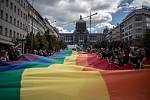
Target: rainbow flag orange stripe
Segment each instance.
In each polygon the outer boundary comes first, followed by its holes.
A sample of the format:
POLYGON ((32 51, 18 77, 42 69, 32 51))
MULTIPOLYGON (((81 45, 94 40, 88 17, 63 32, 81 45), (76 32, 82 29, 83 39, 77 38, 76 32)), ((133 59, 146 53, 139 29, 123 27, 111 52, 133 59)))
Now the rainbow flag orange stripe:
POLYGON ((142 100, 150 100, 150 85, 149 87, 150 81, 149 79, 150 75, 150 69, 136 70, 102 70, 107 68, 105 67, 109 67, 102 61, 101 63, 99 57, 95 54, 90 54, 83 52, 62 51, 51 57, 44 57, 32 55, 25 55, 21 57, 18 61, 5 63, 0 66, 0 100, 58 100, 142 100))

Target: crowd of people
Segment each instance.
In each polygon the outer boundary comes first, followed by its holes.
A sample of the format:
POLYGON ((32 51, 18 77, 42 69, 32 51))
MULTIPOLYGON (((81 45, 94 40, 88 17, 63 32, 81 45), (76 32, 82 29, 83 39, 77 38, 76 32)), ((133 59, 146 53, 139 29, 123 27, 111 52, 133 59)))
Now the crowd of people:
POLYGON ((115 48, 111 49, 105 48, 101 48, 103 49, 98 50, 98 53, 102 59, 107 59, 110 63, 114 63, 121 67, 121 66, 125 66, 124 65, 129 63, 133 64, 133 65, 135 69, 143 68, 147 68, 149 67, 150 69, 150 49, 148 48, 139 48, 133 49, 129 48, 125 49, 115 48))
POLYGON ((51 56, 55 53, 59 51, 53 50, 33 50, 33 54, 43 56, 51 56))
MULTIPOLYGON (((96 53, 96 51, 101 58, 102 59, 107 59, 110 63, 114 63, 119 66, 121 67, 125 65, 126 64, 130 63, 133 64, 133 65, 135 69, 144 68, 150 68, 150 49, 148 48, 135 48, 133 49, 129 48, 125 49, 117 48, 110 49, 106 48, 102 48, 98 50, 95 50, 87 49, 87 52, 92 52, 96 53)), ((11 61, 16 61, 22 54, 20 49, 15 48, 12 46, 13 47, 9 47, 11 48, 7 50, 0 48, 0 62, 11 61)), ((29 50, 26 50, 26 54, 33 54, 43 56, 50 56, 57 52, 56 50, 33 50, 33 52, 29 52, 29 50)))
POLYGON ((19 58, 22 54, 20 49, 17 49, 12 46, 8 49, 0 48, 0 62, 10 61, 14 61, 18 59, 16 58, 19 58))
MULTIPOLYGON (((11 61, 15 61, 19 59, 19 58, 22 54, 21 49, 16 48, 12 46, 8 49, 0 48, 0 63, 3 62, 11 61)), ((25 54, 33 54, 41 56, 50 56, 59 51, 53 50, 33 50, 31 53, 31 50, 27 50, 29 49, 25 50, 25 54)))

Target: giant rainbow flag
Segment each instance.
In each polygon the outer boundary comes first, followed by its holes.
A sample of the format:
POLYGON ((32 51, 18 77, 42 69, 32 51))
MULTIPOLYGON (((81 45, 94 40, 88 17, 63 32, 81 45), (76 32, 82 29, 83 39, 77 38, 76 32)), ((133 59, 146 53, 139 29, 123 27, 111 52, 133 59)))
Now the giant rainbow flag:
POLYGON ((1 64, 0 69, 0 100, 150 100, 150 69, 135 70, 130 67, 120 68, 114 65, 108 64, 106 60, 102 60, 95 54, 89 54, 84 52, 66 51, 62 51, 50 57, 45 57, 34 55, 23 55, 18 61, 8 62, 1 64))

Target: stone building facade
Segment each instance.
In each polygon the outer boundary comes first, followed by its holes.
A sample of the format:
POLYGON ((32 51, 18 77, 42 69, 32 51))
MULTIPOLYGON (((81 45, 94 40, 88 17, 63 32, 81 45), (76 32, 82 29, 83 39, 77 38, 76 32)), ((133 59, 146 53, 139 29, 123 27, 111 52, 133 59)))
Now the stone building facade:
POLYGON ((120 23, 122 30, 122 37, 123 41, 128 42, 129 45, 138 45, 138 44, 143 36, 143 34, 147 31, 145 30, 150 29, 150 8, 143 8, 141 9, 137 9, 128 14, 121 24, 120 23))
POLYGON ((150 30, 150 8, 144 7, 140 9, 136 9, 130 12, 121 23, 114 28, 108 31, 107 35, 106 36, 107 41, 111 42, 112 41, 123 41, 127 43, 128 45, 132 46, 136 46, 140 45, 141 41, 141 40, 143 36, 146 31, 146 30, 150 30))
POLYGON ((16 45, 17 42, 20 42, 22 45, 22 49, 23 49, 25 41, 27 34, 33 33, 34 35, 38 33, 43 34, 48 30, 51 32, 51 35, 56 35, 54 36, 58 37, 58 31, 56 31, 57 29, 50 25, 49 22, 44 19, 39 13, 28 1, 29 0, 0 0, 0 48, 8 48, 12 45, 16 45))
POLYGON ((59 36, 63 41, 64 39, 64 42, 68 45, 78 45, 84 48, 85 48, 89 47, 97 42, 101 42, 102 41, 104 37, 103 38, 103 34, 99 33, 89 33, 87 29, 86 23, 87 22, 83 20, 81 16, 80 17, 80 18, 76 23, 75 31, 72 33, 60 33, 59 36))
POLYGON ((25 39, 26 36, 28 31, 28 21, 27 23, 28 17, 28 5, 27 0, 0 0, 0 44, 1 46, 5 45, 3 46, 10 45, 14 45, 14 44, 17 40, 18 39, 25 39))

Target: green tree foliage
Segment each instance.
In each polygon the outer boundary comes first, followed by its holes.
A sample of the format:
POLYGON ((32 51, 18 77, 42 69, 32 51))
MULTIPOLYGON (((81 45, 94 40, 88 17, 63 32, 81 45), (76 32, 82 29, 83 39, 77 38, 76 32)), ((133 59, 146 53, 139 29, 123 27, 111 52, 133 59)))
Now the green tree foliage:
POLYGON ((123 41, 113 41, 109 43, 109 48, 119 48, 117 47, 124 48, 128 48, 128 44, 123 41))
POLYGON ((64 41, 60 40, 59 43, 59 49, 63 49, 67 48, 67 46, 64 41))
POLYGON ((27 35, 26 40, 26 49, 30 49, 31 51, 31 49, 36 50, 43 49, 56 50, 57 51, 61 49, 65 49, 67 47, 65 43, 61 40, 59 40, 56 36, 52 35, 49 34, 49 31, 46 31, 44 35, 39 33, 39 32, 35 35, 34 35, 31 33, 27 35))
POLYGON ((117 47, 124 48, 128 48, 128 47, 127 43, 126 43, 122 41, 113 41, 111 42, 104 41, 100 42, 97 42, 94 46, 94 48, 98 49, 101 48, 119 48, 117 47))
POLYGON ((46 38, 48 42, 48 49, 51 50, 56 50, 57 51, 61 49, 65 49, 67 46, 64 41, 57 39, 59 38, 55 36, 50 34, 49 30, 47 30, 44 35, 46 38))
POLYGON ((40 46, 40 43, 37 37, 35 35, 33 38, 33 50, 38 50, 40 46))
POLYGON ((108 42, 107 41, 103 41, 102 42, 98 42, 93 46, 97 49, 102 48, 104 48, 108 47, 108 42))
POLYGON ((42 35, 38 32, 36 36, 37 40, 38 38, 39 44, 39 48, 37 49, 48 49, 48 42, 45 36, 46 35, 42 35))
POLYGON ((31 33, 29 34, 27 34, 25 47, 27 49, 31 49, 32 38, 33 34, 31 33))

